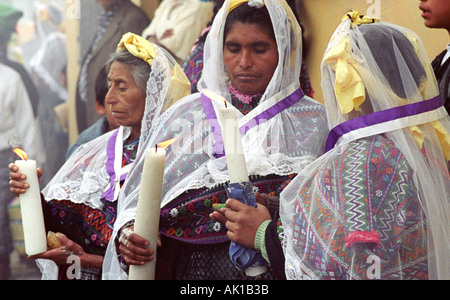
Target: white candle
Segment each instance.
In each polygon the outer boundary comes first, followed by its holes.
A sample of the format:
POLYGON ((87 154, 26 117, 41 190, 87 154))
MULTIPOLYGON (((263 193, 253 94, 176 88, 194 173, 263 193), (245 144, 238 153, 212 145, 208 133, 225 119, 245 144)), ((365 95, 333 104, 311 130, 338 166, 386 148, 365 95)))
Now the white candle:
POLYGON ((226 108, 219 108, 219 120, 221 124, 222 131, 222 135, 224 146, 230 182, 231 183, 239 183, 249 181, 245 158, 242 145, 240 132, 236 115, 236 111, 234 107, 226 108))
POLYGON ((19 168, 19 172, 25 174, 27 178, 25 181, 30 186, 25 193, 19 196, 25 245, 25 251, 28 256, 39 254, 47 251, 47 241, 41 200, 39 184, 37 174, 36 160, 16 160, 15 163, 19 168))
POLYGON ((162 191, 166 150, 158 148, 147 149, 144 163, 139 196, 138 200, 136 217, 134 227, 135 233, 149 241, 151 246, 154 250, 154 260, 143 265, 131 265, 129 272, 129 280, 155 280, 155 273, 157 249, 157 240, 159 228, 160 208, 162 197, 162 191))
MULTIPOLYGON (((249 178, 244 154, 242 144, 240 132, 236 115, 236 111, 234 107, 219 108, 219 120, 222 130, 222 135, 224 146, 230 183, 237 183, 248 182, 249 178)), ((266 272, 267 268, 266 266, 250 266, 245 270, 246 276, 255 277, 266 272)))

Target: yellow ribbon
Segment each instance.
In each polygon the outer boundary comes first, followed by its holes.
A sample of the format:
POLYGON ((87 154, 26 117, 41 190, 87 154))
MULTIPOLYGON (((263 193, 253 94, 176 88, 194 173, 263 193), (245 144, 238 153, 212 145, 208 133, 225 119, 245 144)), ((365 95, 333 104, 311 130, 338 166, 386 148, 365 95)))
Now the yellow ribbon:
MULTIPOLYGON (((348 114, 353 110, 360 111, 359 107, 365 100, 365 85, 357 69, 358 62, 351 56, 351 46, 349 37, 345 35, 337 45, 328 52, 324 59, 325 63, 329 64, 331 68, 335 71, 335 92, 342 114, 348 114)), ((360 14, 358 11, 352 10, 345 15, 342 20, 350 19, 353 25, 354 24, 358 26, 364 24, 374 23, 380 20, 360 14)))
POLYGON ((439 121, 434 121, 432 123, 436 131, 437 136, 439 140, 444 156, 448 162, 449 160, 450 162, 450 134, 445 128, 439 121))
POLYGON ((153 60, 155 57, 156 53, 154 45, 150 42, 142 37, 130 32, 123 35, 121 40, 116 48, 121 51, 126 48, 130 53, 139 58, 152 65, 153 60))
POLYGON ((366 24, 375 23, 381 20, 378 20, 380 19, 370 17, 365 15, 360 14, 359 12, 355 10, 352 10, 346 14, 343 18, 342 20, 349 19, 352 21, 352 24, 359 26, 363 24, 366 24))
POLYGON ((335 73, 335 94, 342 114, 348 114, 354 109, 359 111, 359 107, 365 100, 365 86, 361 77, 356 68, 357 62, 351 55, 351 46, 349 37, 346 36, 340 40, 336 46, 331 49, 324 58, 324 62, 328 64, 335 73))
POLYGON ((229 11, 230 12, 242 4, 249 1, 250 0, 233 0, 230 2, 230 6, 229 11))

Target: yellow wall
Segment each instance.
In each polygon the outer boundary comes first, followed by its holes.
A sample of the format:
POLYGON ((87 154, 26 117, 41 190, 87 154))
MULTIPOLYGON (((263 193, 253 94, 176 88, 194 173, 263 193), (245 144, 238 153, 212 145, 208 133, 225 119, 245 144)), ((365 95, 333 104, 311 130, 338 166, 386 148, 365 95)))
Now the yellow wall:
POLYGON ((414 31, 419 35, 427 49, 430 60, 433 60, 435 56, 445 49, 446 45, 450 42, 450 38, 448 32, 442 29, 430 29, 424 26, 420 10, 418 9, 419 1, 415 0, 298 0, 298 11, 304 27, 308 54, 306 62, 310 76, 311 82, 315 91, 314 98, 323 104, 323 96, 320 85, 320 66, 323 55, 329 40, 334 31, 347 11, 351 9, 355 9, 364 14, 379 16, 382 20, 400 25, 408 28, 414 31))

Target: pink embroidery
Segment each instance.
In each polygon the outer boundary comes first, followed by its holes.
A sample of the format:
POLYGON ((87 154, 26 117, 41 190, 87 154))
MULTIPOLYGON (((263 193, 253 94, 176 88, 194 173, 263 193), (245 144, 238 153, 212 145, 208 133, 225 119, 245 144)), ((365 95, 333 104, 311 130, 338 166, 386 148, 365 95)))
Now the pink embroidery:
POLYGON ((229 91, 234 95, 242 102, 246 104, 250 104, 252 102, 253 98, 260 95, 261 94, 248 95, 240 92, 230 84, 228 86, 229 91))

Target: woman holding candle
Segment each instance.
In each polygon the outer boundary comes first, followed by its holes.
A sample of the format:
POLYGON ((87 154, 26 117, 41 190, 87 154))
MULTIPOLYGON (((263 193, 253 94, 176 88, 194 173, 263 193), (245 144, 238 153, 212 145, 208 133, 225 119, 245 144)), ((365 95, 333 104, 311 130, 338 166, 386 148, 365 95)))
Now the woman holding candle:
MULTIPOLYGON (((81 259, 81 279, 100 279, 104 254, 111 235, 116 216, 118 201, 118 194, 139 151, 140 140, 146 137, 149 133, 154 119, 181 97, 189 93, 190 84, 175 61, 163 50, 137 35, 130 33, 124 35, 118 46, 118 51, 113 54, 107 65, 109 90, 104 102, 110 106, 119 128, 81 146, 72 155, 43 191, 46 229, 59 232, 59 240, 64 246, 46 252, 34 258, 52 259, 58 265, 59 273, 49 261, 42 261, 41 265, 44 270, 44 276, 66 278, 67 259, 72 253, 81 259)), ((22 175, 15 164, 10 165, 12 182, 10 183, 11 191, 17 194, 23 193, 27 187, 21 181, 22 175)))
POLYGON ((331 39, 322 62, 322 84, 331 132, 327 144, 328 152, 301 172, 281 194, 281 218, 285 235, 286 275, 292 279, 450 279, 450 274, 450 210, 449 206, 450 182, 448 163, 450 159, 450 120, 445 110, 425 49, 417 35, 405 28, 373 19, 353 11, 347 14, 331 39))
MULTIPOLYGON (((152 147, 159 141, 177 137, 177 141, 167 150, 160 227, 162 246, 158 251, 156 278, 187 279, 227 279, 250 278, 234 266, 228 254, 230 245, 226 228, 209 217, 215 203, 224 203, 227 198, 224 187, 231 177, 225 156, 234 153, 224 153, 222 130, 218 117, 220 110, 226 107, 234 109, 240 129, 243 150, 241 154, 245 155, 246 172, 255 189, 265 199, 267 195, 279 193, 287 180, 302 169, 322 153, 327 130, 323 106, 303 94, 298 83, 301 65, 301 29, 288 5, 283 1, 276 0, 256 1, 234 1, 227 0, 215 18, 205 44, 205 62, 199 89, 204 92, 186 97, 172 107, 158 119, 146 147, 152 147), (226 102, 213 100, 214 94, 224 98, 226 102)), ((129 222, 134 220, 140 176, 131 176, 120 194, 124 197, 115 226, 117 233, 129 222)), ((114 246, 104 260, 110 256, 110 271, 103 274, 109 279, 127 278, 126 272, 118 267, 114 246)), ((129 242, 120 244, 129 250, 130 258, 138 245, 129 242)), ((259 278, 276 278, 270 270, 259 278)), ((136 165, 144 163, 140 160, 136 165)))

